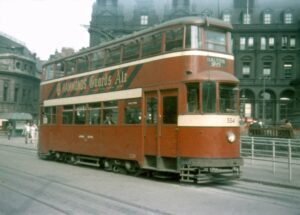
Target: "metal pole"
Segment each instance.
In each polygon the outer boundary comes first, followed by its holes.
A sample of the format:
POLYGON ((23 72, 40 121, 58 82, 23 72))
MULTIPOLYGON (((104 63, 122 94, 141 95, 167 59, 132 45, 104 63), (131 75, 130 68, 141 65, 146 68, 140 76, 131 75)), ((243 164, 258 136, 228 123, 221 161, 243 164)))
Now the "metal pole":
POLYGON ((292 156, 291 143, 291 139, 289 139, 288 142, 288 158, 289 172, 289 181, 293 180, 292 179, 292 156))
POLYGON ((262 97, 263 101, 263 105, 262 109, 263 107, 262 112, 263 110, 262 115, 262 121, 264 126, 265 124, 265 90, 266 92, 265 87, 265 77, 263 74, 263 99, 262 97))
POLYGON ((275 176, 275 165, 276 159, 275 161, 276 157, 275 159, 276 155, 275 150, 275 141, 272 141, 272 147, 273 161, 273 173, 275 176))
POLYGON ((251 164, 253 164, 254 154, 254 137, 251 137, 251 164))

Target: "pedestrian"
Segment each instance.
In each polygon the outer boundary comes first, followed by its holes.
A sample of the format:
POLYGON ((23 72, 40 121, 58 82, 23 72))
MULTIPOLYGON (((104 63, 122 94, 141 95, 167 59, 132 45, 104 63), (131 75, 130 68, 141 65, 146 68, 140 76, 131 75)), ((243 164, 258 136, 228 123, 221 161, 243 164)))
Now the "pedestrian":
POLYGON ((27 144, 30 139, 30 123, 28 122, 27 121, 24 127, 23 133, 25 137, 25 144, 27 144))
POLYGON ((286 119, 285 122, 285 123, 284 127, 287 128, 293 129, 293 127, 290 121, 291 120, 286 119))
POLYGON ((36 137, 36 133, 37 127, 34 123, 31 123, 30 126, 30 136, 31 144, 33 142, 36 137))
POLYGON ((9 141, 12 135, 12 133, 13 127, 11 123, 9 123, 7 127, 7 136, 9 141))
POLYGON ((280 127, 282 128, 285 129, 280 132, 283 134, 281 134, 283 137, 292 138, 294 137, 294 134, 293 127, 290 120, 288 119, 286 119, 284 124, 280 127))

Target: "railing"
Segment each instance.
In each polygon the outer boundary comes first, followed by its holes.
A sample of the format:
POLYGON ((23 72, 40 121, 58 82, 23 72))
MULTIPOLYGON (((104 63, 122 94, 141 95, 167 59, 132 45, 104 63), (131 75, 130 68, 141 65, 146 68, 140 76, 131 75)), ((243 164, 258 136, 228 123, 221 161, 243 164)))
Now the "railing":
POLYGON ((249 128, 249 136, 262 137, 266 137, 283 138, 294 138, 294 133, 292 128, 276 127, 268 127, 264 128, 249 128))
POLYGON ((254 159, 262 161, 272 162, 273 170, 274 175, 276 171, 276 164, 287 164, 288 168, 289 176, 289 180, 292 181, 292 166, 296 166, 300 169, 300 139, 293 139, 275 138, 255 137, 245 136, 241 136, 241 154, 244 159, 250 159, 252 163, 254 159))

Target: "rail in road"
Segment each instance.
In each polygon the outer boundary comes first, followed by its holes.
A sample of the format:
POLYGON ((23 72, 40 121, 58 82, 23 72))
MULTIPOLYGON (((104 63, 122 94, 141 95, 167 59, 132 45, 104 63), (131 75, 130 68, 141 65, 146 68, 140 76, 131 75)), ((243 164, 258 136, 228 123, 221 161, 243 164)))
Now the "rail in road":
MULTIPOLYGON (((242 136, 241 139, 241 153, 244 159, 244 165, 242 168, 241 180, 275 185, 276 186, 287 186, 300 188, 300 157, 298 149, 300 145, 299 140, 290 140, 290 159, 289 156, 289 148, 288 139, 261 138, 242 136)), ((36 150, 36 146, 37 140, 34 140, 32 144, 25 144, 24 137, 15 137, 8 141, 6 137, 0 137, 0 144, 12 146, 13 147, 24 148, 32 150, 36 150)))

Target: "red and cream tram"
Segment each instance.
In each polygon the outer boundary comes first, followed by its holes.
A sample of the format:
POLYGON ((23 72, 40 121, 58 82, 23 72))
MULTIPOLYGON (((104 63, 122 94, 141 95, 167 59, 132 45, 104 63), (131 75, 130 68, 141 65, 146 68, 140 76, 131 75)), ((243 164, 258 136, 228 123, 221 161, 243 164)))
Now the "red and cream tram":
POLYGON ((140 170, 158 173, 174 173, 179 175, 182 182, 198 182, 216 176, 238 176, 242 160, 240 156, 240 135, 238 107, 239 80, 233 75, 234 59, 231 48, 231 24, 215 19, 194 17, 187 17, 170 21, 110 42, 86 49, 71 56, 47 62, 43 67, 43 76, 41 86, 41 120, 38 152, 40 157, 82 164, 100 166, 107 170, 119 172, 121 168, 133 173, 140 170))

